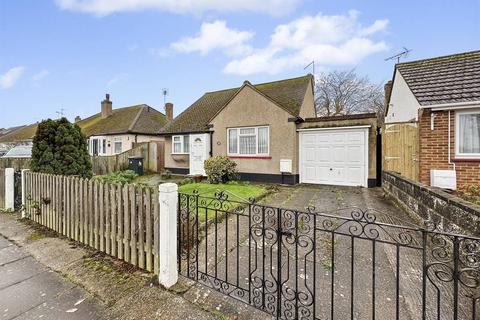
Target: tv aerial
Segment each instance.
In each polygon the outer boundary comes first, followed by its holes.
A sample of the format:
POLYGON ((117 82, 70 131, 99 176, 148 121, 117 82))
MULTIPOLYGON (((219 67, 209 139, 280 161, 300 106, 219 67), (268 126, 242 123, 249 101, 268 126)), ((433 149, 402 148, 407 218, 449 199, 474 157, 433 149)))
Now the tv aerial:
POLYGON ((168 88, 162 88, 162 92, 164 99, 164 105, 166 102, 166 97, 169 93, 169 92, 168 88))
POLYGON ((315 75, 315 62, 313 59, 313 61, 308 64, 308 65, 304 67, 304 70, 310 67, 311 65, 312 67, 312 74, 315 75))
POLYGON ((405 47, 403 47, 403 51, 399 53, 385 59, 385 61, 393 60, 396 59, 398 64, 399 62, 400 64, 400 59, 405 58, 407 58, 409 54, 412 50, 405 47))
POLYGON ((64 117, 64 111, 66 111, 66 109, 62 108, 61 107, 59 111, 56 111, 57 116, 60 118, 64 117))

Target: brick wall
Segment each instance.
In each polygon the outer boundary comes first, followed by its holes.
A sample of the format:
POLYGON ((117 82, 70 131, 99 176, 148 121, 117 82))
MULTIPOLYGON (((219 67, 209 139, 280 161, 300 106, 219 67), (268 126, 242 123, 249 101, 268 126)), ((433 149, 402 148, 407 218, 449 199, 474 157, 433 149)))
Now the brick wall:
POLYGON ((433 223, 439 231, 445 231, 476 236, 480 236, 480 206, 474 204, 459 198, 440 189, 426 186, 418 182, 406 178, 396 173, 388 171, 382 171, 382 186, 386 193, 395 198, 397 202, 415 218, 424 221, 433 223))
MULTIPOLYGON (((423 184, 430 185, 430 169, 453 169, 453 166, 448 164, 448 111, 444 111, 434 112, 434 130, 431 130, 431 113, 430 109, 426 109, 419 115, 420 133, 420 180, 423 184)), ((451 111, 450 119, 451 133, 450 137, 451 141, 451 161, 455 163, 457 174, 457 188, 463 185, 476 184, 480 184, 480 160, 475 161, 467 160, 455 159, 455 112, 451 111)))

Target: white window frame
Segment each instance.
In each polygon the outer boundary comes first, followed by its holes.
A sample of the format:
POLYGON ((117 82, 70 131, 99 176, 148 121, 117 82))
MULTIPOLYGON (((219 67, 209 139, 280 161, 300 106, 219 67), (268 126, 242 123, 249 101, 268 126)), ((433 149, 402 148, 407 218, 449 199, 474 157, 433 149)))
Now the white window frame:
POLYGON ((480 114, 480 109, 475 109, 471 110, 461 111, 456 111, 455 114, 455 157, 457 158, 478 159, 480 158, 480 153, 461 153, 460 150, 460 135, 459 131, 460 127, 460 115, 473 114, 480 114))
POLYGON ((117 137, 113 138, 113 152, 114 154, 118 154, 123 152, 123 139, 120 137, 117 137), (116 144, 120 144, 120 152, 117 152, 116 148, 116 144))
POLYGON ((231 127, 227 128, 227 156, 249 157, 253 157, 270 156, 270 126, 253 126, 251 127, 231 127), (240 136, 243 134, 240 134, 240 129, 255 129, 256 143, 256 150, 255 154, 240 154, 240 136), (267 153, 259 153, 258 150, 259 143, 258 134, 258 128, 267 128, 267 153), (230 130, 237 130, 237 151, 234 153, 230 153, 230 130))
POLYGON ((89 139, 90 155, 93 155, 93 141, 95 140, 97 141, 98 155, 99 156, 106 155, 107 143, 106 137, 98 136, 94 136, 96 137, 90 137, 89 139), (105 147, 104 145, 105 143, 105 147))
MULTIPOLYGON (((174 135, 173 137, 172 135, 171 148, 171 154, 189 154, 189 151, 187 152, 185 152, 185 136, 188 136, 189 138, 189 135, 174 135), (180 152, 174 152, 175 137, 176 138, 180 138, 181 148, 180 147, 180 152)), ((190 143, 190 138, 189 140, 189 145, 190 143)), ((189 150, 190 150, 190 144, 189 146, 189 150)), ((176 143, 178 143, 177 141, 176 143)))

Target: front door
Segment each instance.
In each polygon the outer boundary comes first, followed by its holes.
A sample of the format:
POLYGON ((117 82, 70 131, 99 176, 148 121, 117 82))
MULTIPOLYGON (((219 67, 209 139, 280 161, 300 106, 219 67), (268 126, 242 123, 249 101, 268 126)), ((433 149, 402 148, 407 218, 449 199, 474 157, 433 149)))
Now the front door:
POLYGON ((206 175, 204 168, 204 162, 208 159, 210 150, 210 145, 209 134, 191 134, 190 137, 190 175, 206 175))

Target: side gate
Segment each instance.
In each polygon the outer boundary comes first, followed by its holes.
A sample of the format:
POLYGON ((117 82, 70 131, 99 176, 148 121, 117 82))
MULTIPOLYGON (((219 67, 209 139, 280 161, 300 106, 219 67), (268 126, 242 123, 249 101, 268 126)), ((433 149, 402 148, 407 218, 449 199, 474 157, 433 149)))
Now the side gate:
POLYGON ((319 212, 313 208, 303 211, 268 206, 249 201, 238 201, 234 195, 219 192, 211 197, 197 194, 179 194, 178 227, 178 262, 180 274, 229 296, 242 301, 279 319, 480 319, 480 239, 379 222, 371 211, 352 208, 341 210, 334 215, 319 212))

